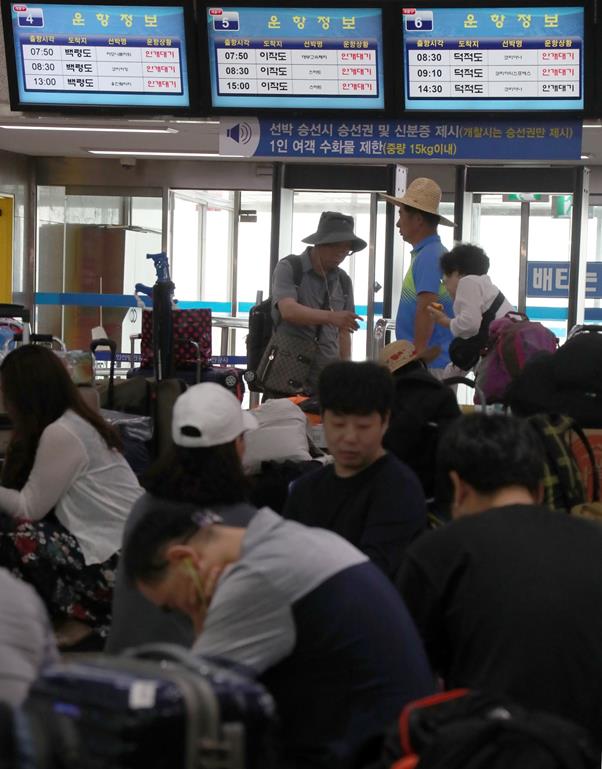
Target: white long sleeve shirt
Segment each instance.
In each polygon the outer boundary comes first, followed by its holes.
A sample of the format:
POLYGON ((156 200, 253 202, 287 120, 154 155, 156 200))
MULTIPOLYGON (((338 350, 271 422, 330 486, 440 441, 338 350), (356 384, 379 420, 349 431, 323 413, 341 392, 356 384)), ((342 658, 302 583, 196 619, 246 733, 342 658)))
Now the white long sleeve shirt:
MULTIPOLYGON (((453 305, 454 316, 450 324, 450 329, 454 337, 459 337, 465 339, 472 337, 478 333, 482 320, 482 315, 492 304, 500 291, 492 282, 488 275, 466 275, 459 280, 453 305)), ((499 318, 514 310, 513 306, 505 299, 494 317, 499 318)))
POLYGON ((4 569, 0 567, 0 615, 3 619, 0 623, 0 699, 15 706, 21 705, 25 701, 30 684, 35 680, 46 666, 58 661, 59 657, 54 637, 44 605, 33 588, 4 569))
POLYGON ((53 508, 58 519, 77 539, 87 565, 103 562, 120 549, 124 524, 133 504, 143 492, 136 477, 124 458, 118 451, 108 448, 104 440, 93 426, 69 409, 65 414, 46 428, 41 435, 33 466, 27 481, 21 490, 0 488, 0 509, 16 517, 39 521, 53 508))

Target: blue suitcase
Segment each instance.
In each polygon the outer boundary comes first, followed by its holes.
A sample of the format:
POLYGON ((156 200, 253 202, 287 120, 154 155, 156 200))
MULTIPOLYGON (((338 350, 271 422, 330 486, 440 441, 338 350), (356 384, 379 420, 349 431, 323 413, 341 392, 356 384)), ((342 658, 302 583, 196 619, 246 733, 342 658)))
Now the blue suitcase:
POLYGON ((237 668, 227 667, 212 660, 196 657, 180 647, 165 644, 144 646, 117 657, 103 654, 79 655, 48 668, 32 687, 27 709, 48 721, 58 718, 69 721, 77 736, 79 769, 275 769, 275 705, 268 691, 237 668))

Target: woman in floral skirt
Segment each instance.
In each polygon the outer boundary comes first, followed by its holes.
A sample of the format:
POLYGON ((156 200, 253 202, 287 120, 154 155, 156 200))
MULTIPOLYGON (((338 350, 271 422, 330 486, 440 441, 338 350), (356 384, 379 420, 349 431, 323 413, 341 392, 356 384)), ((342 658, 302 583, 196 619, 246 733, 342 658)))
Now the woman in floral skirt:
POLYGON ((108 631, 114 575, 125 521, 133 504, 142 492, 135 475, 120 452, 119 437, 101 416, 84 403, 61 360, 50 349, 26 344, 10 353, 0 367, 0 383, 5 409, 14 427, 2 472, 0 492, 0 564, 34 586, 44 601, 60 637, 76 642, 91 634, 103 638, 108 631))

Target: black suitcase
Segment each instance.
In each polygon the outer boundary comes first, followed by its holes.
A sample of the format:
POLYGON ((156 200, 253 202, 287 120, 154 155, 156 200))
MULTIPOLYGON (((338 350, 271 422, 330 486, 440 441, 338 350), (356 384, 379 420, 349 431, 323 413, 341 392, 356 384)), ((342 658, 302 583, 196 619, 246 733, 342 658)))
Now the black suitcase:
POLYGON ((234 367, 212 366, 208 366, 201 369, 201 382, 215 382, 222 385, 238 398, 238 400, 242 402, 245 393, 244 374, 245 373, 242 369, 238 369, 234 367))
POLYGON ((51 722, 58 717, 69 720, 75 727, 78 743, 78 769, 276 769, 274 732, 275 722, 275 706, 267 690, 242 672, 193 655, 180 647, 169 645, 149 645, 132 650, 124 656, 82 655, 49 667, 32 687, 27 706, 29 711, 51 722))

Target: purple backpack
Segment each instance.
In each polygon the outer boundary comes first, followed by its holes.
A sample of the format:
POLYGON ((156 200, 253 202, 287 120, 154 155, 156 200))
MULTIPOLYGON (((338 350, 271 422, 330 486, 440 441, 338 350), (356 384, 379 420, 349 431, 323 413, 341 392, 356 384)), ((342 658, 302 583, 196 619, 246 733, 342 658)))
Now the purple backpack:
MULTIPOLYGON (((538 322, 530 321, 526 315, 516 312, 509 312, 503 317, 492 322, 489 329, 489 338, 485 352, 476 369, 476 380, 477 392, 481 391, 487 403, 503 403, 507 388, 529 360, 537 354, 543 352, 553 353, 558 347, 558 339, 551 331, 538 322)), ((475 402, 480 402, 479 397, 475 395, 475 402)))

